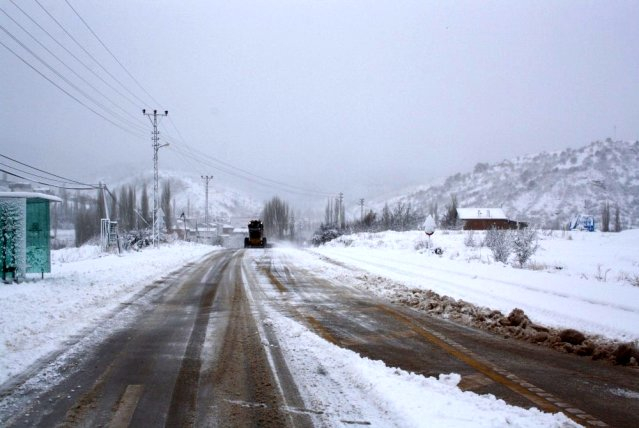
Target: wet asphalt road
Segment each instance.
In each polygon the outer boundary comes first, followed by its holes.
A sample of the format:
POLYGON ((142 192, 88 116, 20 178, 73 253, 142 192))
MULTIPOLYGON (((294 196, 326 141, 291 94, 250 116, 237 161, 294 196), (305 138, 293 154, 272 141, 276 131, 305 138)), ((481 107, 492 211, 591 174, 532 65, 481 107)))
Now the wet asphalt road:
MULTIPOLYGON (((511 404, 554 412, 560 411, 586 426, 634 427, 639 425, 639 400, 623 396, 619 391, 639 391, 639 373, 636 368, 620 367, 554 351, 458 325, 385 302, 345 284, 332 283, 313 272, 298 268, 274 249, 217 251, 200 263, 191 265, 178 275, 148 288, 148 303, 129 302, 130 321, 93 346, 71 356, 59 355, 53 358, 65 377, 49 390, 31 385, 26 377, 0 392, 0 426, 89 426, 223 426, 255 426, 266 427, 322 425, 322 416, 307 412, 272 331, 262 325, 266 305, 302 323, 332 343, 391 366, 430 376, 453 372, 462 375, 461 388, 483 394, 489 392, 511 404)), ((50 360, 33 373, 45 374, 50 360)))

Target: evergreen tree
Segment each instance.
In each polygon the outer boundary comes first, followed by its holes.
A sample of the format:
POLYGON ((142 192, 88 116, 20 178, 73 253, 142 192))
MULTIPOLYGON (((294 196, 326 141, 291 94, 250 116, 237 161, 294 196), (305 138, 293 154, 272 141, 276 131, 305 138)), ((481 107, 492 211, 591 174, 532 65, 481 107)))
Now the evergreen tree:
POLYGON ((446 213, 442 221, 443 226, 449 229, 456 229, 459 220, 457 211, 458 205, 457 197, 454 193, 451 197, 451 203, 446 207, 446 213))

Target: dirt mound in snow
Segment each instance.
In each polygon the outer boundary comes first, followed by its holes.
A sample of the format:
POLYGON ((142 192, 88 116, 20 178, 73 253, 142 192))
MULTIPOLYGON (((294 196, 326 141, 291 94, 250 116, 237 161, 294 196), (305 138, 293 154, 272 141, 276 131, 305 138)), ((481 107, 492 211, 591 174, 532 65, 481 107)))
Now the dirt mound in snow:
MULTIPOLYGON (((442 296, 430 290, 410 289, 395 284, 391 286, 385 286, 387 296, 392 302, 420 310, 429 314, 452 320, 495 333, 507 338, 513 338, 548 347, 563 352, 590 357, 594 360, 601 359, 624 365, 636 365, 639 360, 639 349, 631 343, 620 343, 606 340, 600 337, 590 337, 574 329, 560 330, 539 325, 532 322, 521 309, 514 309, 510 314, 506 315, 499 311, 477 306, 462 300, 457 300, 448 296, 442 296)), ((381 278, 375 278, 374 282, 385 281, 381 278)))

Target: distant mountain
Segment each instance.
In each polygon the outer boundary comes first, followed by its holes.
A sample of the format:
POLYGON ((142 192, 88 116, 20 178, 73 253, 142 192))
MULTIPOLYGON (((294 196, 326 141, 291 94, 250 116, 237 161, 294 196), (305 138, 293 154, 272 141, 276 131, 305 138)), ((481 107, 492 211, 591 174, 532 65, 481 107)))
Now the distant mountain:
POLYGON ((457 195, 458 207, 501 207, 510 218, 548 227, 558 227, 567 223, 576 214, 590 214, 600 219, 603 205, 607 200, 611 207, 611 220, 614 220, 615 205, 619 207, 621 222, 624 228, 639 228, 639 141, 633 143, 608 140, 594 142, 582 148, 524 156, 491 165, 484 163, 477 164, 472 172, 456 174, 437 184, 404 194, 382 202, 393 206, 398 202, 409 203, 415 208, 426 210, 434 204, 438 204, 438 212, 442 214, 452 195, 457 195))
MULTIPOLYGON (((263 207, 263 202, 259 202, 244 194, 212 180, 209 184, 209 219, 221 221, 236 226, 244 226, 248 219, 257 218, 263 207)), ((183 211, 189 218, 197 218, 203 222, 205 214, 205 185, 200 176, 192 173, 162 169, 159 176, 159 191, 161 195, 163 183, 168 180, 171 184, 171 193, 174 199, 175 215, 179 216, 183 211)), ((142 174, 119 179, 112 177, 106 180, 110 190, 118 194, 121 186, 134 186, 139 199, 142 193, 143 184, 146 184, 151 206, 153 202, 153 172, 149 171, 142 174)))

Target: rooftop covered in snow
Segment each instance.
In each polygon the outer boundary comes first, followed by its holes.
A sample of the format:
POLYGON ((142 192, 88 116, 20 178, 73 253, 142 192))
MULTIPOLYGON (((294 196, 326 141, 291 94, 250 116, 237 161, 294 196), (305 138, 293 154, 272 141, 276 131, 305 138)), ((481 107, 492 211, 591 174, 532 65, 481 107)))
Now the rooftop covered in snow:
POLYGON ((457 210, 458 216, 461 220, 472 219, 508 219, 504 212, 501 208, 458 208, 457 210))
POLYGON ((37 199, 46 200, 54 202, 62 202, 61 198, 51 195, 43 193, 33 192, 0 192, 0 198, 16 198, 37 199))

